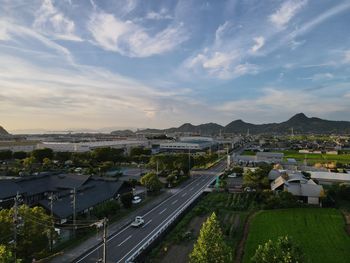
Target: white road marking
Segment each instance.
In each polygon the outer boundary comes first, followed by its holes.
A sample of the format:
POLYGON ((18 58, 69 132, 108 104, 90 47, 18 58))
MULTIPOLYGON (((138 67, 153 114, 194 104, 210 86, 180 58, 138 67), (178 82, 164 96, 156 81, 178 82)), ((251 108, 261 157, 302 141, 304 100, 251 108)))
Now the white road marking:
POLYGON ((164 213, 167 209, 166 207, 165 209, 164 209, 160 212, 158 213, 160 214, 164 213))
POLYGON ((181 196, 183 197, 188 193, 185 193, 181 196))
POLYGON ((190 188, 190 191, 194 190, 193 189, 193 188, 194 187, 190 188))
POLYGON ((141 227, 143 228, 152 222, 152 219, 150 220, 145 224, 141 227))
POLYGON ((178 201, 179 200, 176 200, 172 202, 172 205, 176 204, 178 201))
POLYGON ((131 235, 129 236, 123 241, 118 245, 118 247, 122 245, 123 244, 133 236, 131 235))

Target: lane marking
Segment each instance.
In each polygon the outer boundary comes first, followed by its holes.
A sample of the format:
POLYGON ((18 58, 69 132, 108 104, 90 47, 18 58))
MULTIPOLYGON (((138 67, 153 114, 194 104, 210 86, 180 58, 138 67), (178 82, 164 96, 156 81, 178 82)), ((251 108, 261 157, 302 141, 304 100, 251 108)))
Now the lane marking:
POLYGON ((190 190, 191 192, 193 190, 193 186, 190 190))
POLYGON ((129 236, 125 239, 125 240, 121 242, 118 246, 119 247, 122 245, 132 237, 132 235, 131 235, 129 236))
MULTIPOLYGON (((177 209, 163 221, 153 230, 144 238, 126 254, 118 261, 116 262, 119 263, 121 262, 130 255, 136 248, 137 251, 137 247, 138 247, 151 235, 165 224, 172 216, 178 212, 181 207, 180 207, 177 209)), ((213 178, 209 179, 211 180, 206 181, 206 184, 199 189, 192 197, 192 198, 187 200, 183 205, 185 205, 193 199, 198 197, 197 196, 198 194, 204 190, 206 186, 212 182, 214 182, 213 178)), ((131 258, 129 257, 127 260, 128 260, 131 258)))
POLYGON ((176 200, 172 202, 172 205, 176 204, 178 201, 179 200, 176 200))
POLYGON ((143 228, 145 227, 152 222, 152 219, 150 220, 145 224, 141 227, 143 228))
POLYGON ((167 209, 166 207, 165 209, 164 209, 160 212, 158 213, 160 214, 164 213, 167 209))
POLYGON ((187 193, 185 193, 181 196, 183 197, 186 196, 187 193))

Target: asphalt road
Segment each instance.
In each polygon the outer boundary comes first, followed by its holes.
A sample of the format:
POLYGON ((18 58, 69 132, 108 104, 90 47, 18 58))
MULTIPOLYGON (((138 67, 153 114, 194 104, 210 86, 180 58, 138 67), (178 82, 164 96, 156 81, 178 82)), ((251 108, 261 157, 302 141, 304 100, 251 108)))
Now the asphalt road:
MULTIPOLYGON (((125 262, 142 246, 149 241, 154 234, 163 226, 171 220, 179 210, 199 194, 211 183, 215 180, 215 176, 209 174, 204 172, 203 174, 195 175, 176 193, 143 215, 145 222, 143 226, 139 228, 135 228, 128 226, 109 237, 107 244, 107 262, 111 262, 116 263, 125 262)), ((73 262, 79 263, 86 262, 93 263, 97 262, 99 258, 102 258, 102 247, 100 246, 87 252, 73 262)), ((224 170, 226 163, 222 162, 208 171, 213 172, 219 172, 224 170)))

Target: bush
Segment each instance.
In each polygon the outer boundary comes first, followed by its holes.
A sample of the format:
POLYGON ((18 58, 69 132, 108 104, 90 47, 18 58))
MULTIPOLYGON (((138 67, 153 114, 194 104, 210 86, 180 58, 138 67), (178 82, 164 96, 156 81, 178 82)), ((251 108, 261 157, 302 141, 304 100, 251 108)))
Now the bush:
POLYGON ((120 208, 118 201, 114 200, 112 201, 108 201, 98 205, 94 208, 92 214, 98 218, 99 219, 103 219, 101 218, 107 217, 111 215, 116 213, 120 208))
POLYGON ((126 208, 130 208, 132 205, 133 194, 130 192, 126 193, 125 193, 121 195, 121 201, 125 209, 126 208))

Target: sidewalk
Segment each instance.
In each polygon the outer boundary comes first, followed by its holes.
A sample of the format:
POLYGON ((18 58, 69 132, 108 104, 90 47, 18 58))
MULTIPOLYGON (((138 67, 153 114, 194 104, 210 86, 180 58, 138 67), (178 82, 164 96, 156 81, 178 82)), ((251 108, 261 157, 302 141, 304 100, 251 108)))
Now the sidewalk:
MULTIPOLYGON (((169 197, 177 191, 173 188, 172 191, 166 191, 164 192, 153 200, 136 210, 132 212, 120 220, 108 226, 107 232, 109 236, 119 231, 127 225, 131 223, 131 222, 135 216, 144 214, 169 197)), ((91 237, 85 241, 73 248, 69 248, 67 251, 63 251, 63 254, 58 255, 49 262, 53 263, 72 262, 76 258, 81 255, 86 251, 94 247, 101 242, 102 233, 97 237, 96 235, 91 237)))

